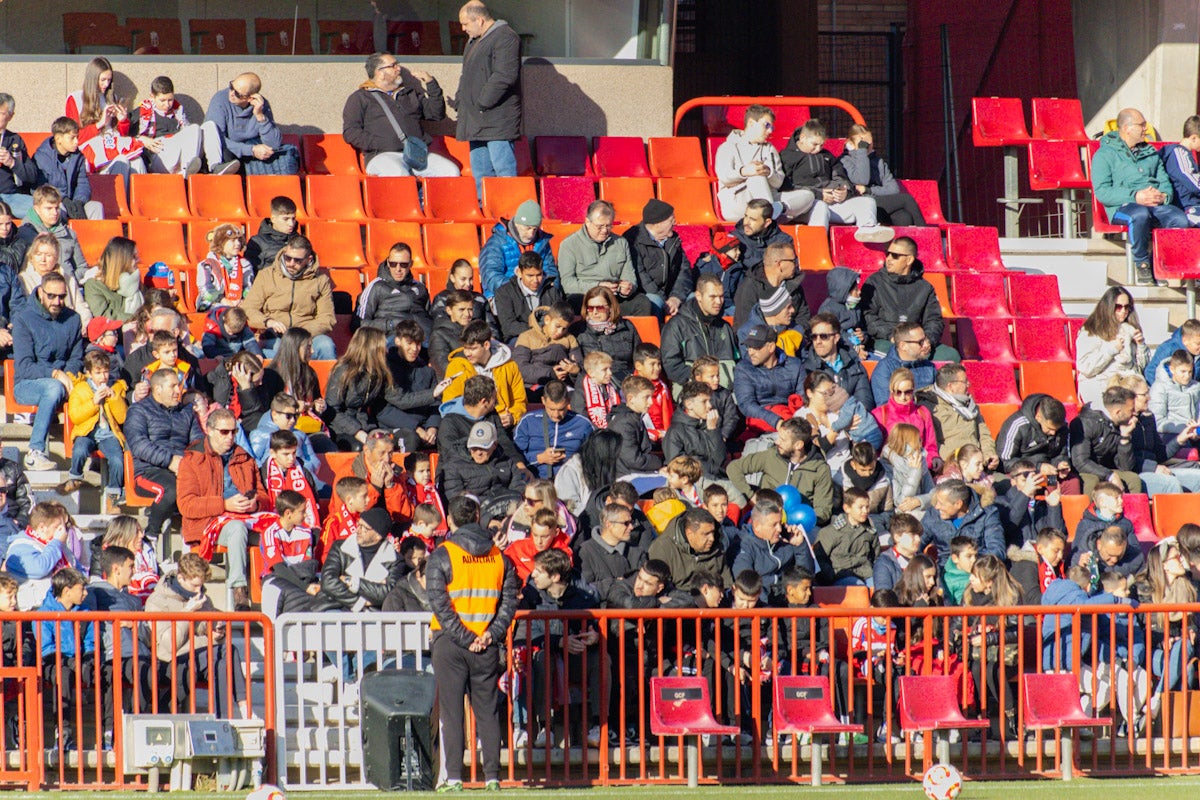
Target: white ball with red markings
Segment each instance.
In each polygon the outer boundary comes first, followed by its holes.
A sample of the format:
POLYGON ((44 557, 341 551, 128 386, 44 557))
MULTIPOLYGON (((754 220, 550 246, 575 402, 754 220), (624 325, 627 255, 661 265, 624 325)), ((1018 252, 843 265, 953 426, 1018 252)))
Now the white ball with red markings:
POLYGON ((246 800, 287 800, 287 796, 279 787, 269 784, 264 784, 259 787, 251 791, 247 796, 246 800))
POLYGON ((962 788, 962 776, 954 766, 943 764, 935 764, 925 773, 922 785, 926 796, 930 800, 953 800, 959 796, 962 788))

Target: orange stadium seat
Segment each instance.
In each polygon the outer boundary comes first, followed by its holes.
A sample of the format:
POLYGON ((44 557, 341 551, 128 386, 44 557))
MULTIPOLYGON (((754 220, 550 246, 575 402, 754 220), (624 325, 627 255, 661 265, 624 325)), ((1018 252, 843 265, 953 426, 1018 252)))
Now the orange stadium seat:
POLYGON ((540 178, 543 213, 546 219, 574 223, 578 224, 584 222, 587 206, 596 199, 595 183, 591 177, 579 176, 565 176, 563 177, 546 177, 540 178))
POLYGON ((245 204, 241 177, 237 175, 193 175, 187 180, 192 210, 195 216, 204 219, 237 220, 246 221, 250 216, 245 204))
POLYGON ((1065 320, 1061 318, 1043 318, 1016 316, 1013 320, 1013 343, 1015 356, 1022 361, 1073 361, 1067 341, 1065 320))
POLYGON ((24 142, 28 153, 32 156, 43 142, 51 135, 49 131, 24 131, 19 134, 24 142))
POLYGON ((484 216, 480 208, 474 179, 466 176, 422 179, 427 216, 431 219, 457 222, 474 221, 482 221, 484 216))
POLYGON ((978 403, 996 403, 1019 404, 1021 400, 1011 366, 981 361, 964 360, 962 364, 970 381, 973 395, 978 403))
POLYGON ((334 175, 306 175, 305 182, 309 215, 315 219, 329 221, 358 221, 367 219, 367 215, 363 206, 361 178, 355 175, 338 174, 334 175))
POLYGON ((184 237, 183 224, 177 221, 158 221, 135 219, 129 223, 129 237, 137 243, 141 262, 147 264, 161 261, 171 266, 184 266, 190 263, 184 237))
POLYGON ((367 268, 369 273, 373 273, 372 267, 379 264, 386 259, 393 244, 401 242, 409 245, 412 250, 414 266, 413 270, 418 273, 428 269, 429 265, 424 250, 420 223, 408 221, 397 222, 378 220, 370 220, 366 225, 366 256, 371 266, 367 268))
MULTIPOLYGON (((798 260, 798 266, 803 272, 816 271, 827 271, 833 269, 834 265, 830 251, 829 238, 826 231, 821 227, 802 225, 784 225, 784 230, 791 235, 795 243, 798 260)), ((824 285, 824 277, 821 284, 824 285)))
POLYGON ((1063 309, 1056 275, 1042 275, 1027 273, 1011 272, 1007 274, 1009 302, 1014 316, 1020 317, 1031 316, 1047 318, 1051 317, 1063 319, 1066 315, 1063 309))
POLYGON ((178 18, 127 17, 125 27, 130 39, 130 46, 133 51, 143 48, 161 55, 178 55, 184 53, 181 23, 178 18))
POLYGON ((70 227, 75 233, 87 264, 96 264, 105 247, 111 238, 124 235, 124 226, 119 220, 113 219, 92 220, 82 219, 73 219, 68 222, 70 227))
POLYGON ((114 175, 92 174, 87 177, 92 191, 92 200, 102 204, 105 219, 118 219, 125 222, 132 218, 127 202, 126 183, 123 175, 114 175))
POLYGON ((1068 540, 1073 542, 1078 525, 1091 502, 1091 498, 1086 495, 1061 495, 1062 508, 1068 540))
POLYGON ((453 136, 442 135, 432 137, 432 142, 430 146, 430 152, 446 158, 458 166, 461 176, 471 176, 472 174, 469 154, 470 150, 469 142, 460 142, 453 136))
POLYGON ((130 211, 135 218, 184 221, 195 218, 188 201, 183 175, 143 174, 133 174, 129 177, 131 182, 130 201, 130 211))
POLYGON ((204 220, 202 221, 193 221, 187 225, 186 238, 189 263, 196 263, 206 258, 209 252, 208 234, 218 226, 227 223, 241 226, 245 231, 245 222, 236 220, 204 220))
POLYGON ((416 177, 389 177, 367 176, 363 181, 363 193, 365 200, 365 212, 369 219, 396 221, 422 221, 426 219, 420 200, 416 177))
POLYGON ((1160 538, 1175 536, 1184 524, 1193 523, 1200 518, 1200 495, 1192 493, 1185 494, 1157 494, 1152 498, 1151 503, 1154 528, 1160 538))
POLYGON ((651 173, 647 161, 645 143, 640 137, 622 136, 598 136, 593 138, 593 170, 598 177, 650 177, 651 173))
POLYGON ((715 164, 716 153, 720 145, 725 141, 725 137, 709 137, 705 139, 705 153, 709 176, 716 177, 715 164))
POLYGON ((1012 367, 1017 364, 1018 360, 1014 353, 1009 328, 1009 320, 981 318, 972 319, 960 318, 956 324, 958 347, 964 359, 985 361, 1012 367))
POLYGON ((643 343, 648 343, 657 345, 661 344, 661 331, 659 322, 657 318, 652 316, 638 317, 640 316, 631 316, 626 318, 634 327, 643 343))
POLYGON ((334 308, 336 314, 352 314, 364 287, 362 270, 358 269, 332 268, 327 270, 332 280, 334 291, 334 308))
POLYGON ((290 18, 267 18, 257 17, 254 21, 255 37, 258 53, 262 55, 313 55, 311 20, 306 17, 297 17, 290 18))
POLYGON ((654 195, 653 179, 647 177, 641 178, 628 177, 624 178, 601 178, 599 182, 600 188, 599 196, 613 204, 615 211, 615 220, 621 222, 637 223, 641 219, 643 207, 654 195))
POLYGON ((425 253, 431 268, 435 266, 447 269, 459 258, 466 258, 477 270, 480 248, 478 225, 473 223, 459 222, 451 223, 431 222, 422 226, 425 239, 425 253))
POLYGON ((723 222, 714 210, 712 188, 710 181, 706 178, 663 178, 658 180, 658 197, 674 207, 676 219, 679 224, 714 225, 723 222))
MULTIPOLYGON (((302 223, 309 218, 303 199, 300 176, 251 175, 246 177, 246 191, 248 211, 252 219, 261 220, 270 216, 271 201, 277 196, 285 196, 293 200, 297 209, 297 220, 302 223)), ((257 232, 257 226, 252 224, 252 232, 257 232)))
POLYGON ((1006 299, 1004 275, 999 273, 954 273, 953 278, 953 306, 957 316, 1007 318, 1012 317, 1006 299))
POLYGON ((308 363, 317 376, 322 396, 326 393, 331 372, 338 362, 335 360, 312 360, 308 363))
MULTIPOLYGON (((560 246, 563 240, 579 229, 580 224, 576 223, 559 222, 547 219, 542 222, 541 230, 551 236, 550 245, 552 253, 557 261, 560 246)), ((617 233, 615 227, 613 233, 617 233)))
POLYGON ((993 227, 964 225, 950 228, 946 231, 947 248, 947 258, 950 269, 981 272, 1004 271, 1005 267, 1001 259, 997 229, 993 227))
POLYGON ((997 437, 1004 422, 1021 408, 1016 403, 979 403, 980 412, 991 433, 993 438, 997 437))
POLYGON ((933 286, 940 305, 943 317, 947 320, 957 319, 958 315, 951 308, 949 297, 949 288, 948 275, 945 273, 927 273, 924 278, 933 286))
POLYGON ((351 268, 360 269, 367 264, 362 245, 362 228, 358 222, 313 220, 306 224, 307 235, 310 239, 321 266, 328 268, 351 268))
POLYGON ((304 172, 312 174, 361 175, 358 153, 354 149, 341 134, 304 134, 302 141, 304 172))
POLYGON ((1058 398, 1066 405, 1079 406, 1074 363, 1070 361, 1022 362, 1019 367, 1022 396, 1026 397, 1035 393, 1046 393, 1058 398))
POLYGON ((651 137, 647 140, 649 167, 653 176, 660 178, 668 177, 677 178, 708 178, 698 138, 692 137, 651 137))
POLYGON ((192 53, 196 55, 248 55, 247 25, 245 18, 225 19, 206 19, 190 18, 188 22, 192 53))
POLYGON ((492 219, 511 218, 520 204, 527 200, 538 200, 537 190, 534 178, 525 176, 517 177, 486 177, 482 178, 483 215, 492 219))
POLYGON ((1085 129, 1080 99, 1054 98, 1035 98, 1031 99, 1032 121, 1032 136, 1038 139, 1080 141, 1087 142, 1090 138, 1085 129))
POLYGON ((591 176, 595 174, 592 169, 586 136, 539 136, 534 139, 535 168, 539 176, 591 176))

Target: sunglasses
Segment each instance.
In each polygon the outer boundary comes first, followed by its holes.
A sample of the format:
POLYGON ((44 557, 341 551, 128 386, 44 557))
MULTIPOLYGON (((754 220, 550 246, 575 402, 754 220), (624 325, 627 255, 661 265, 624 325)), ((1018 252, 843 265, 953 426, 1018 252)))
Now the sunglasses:
POLYGON ((886 253, 886 257, 896 259, 902 258, 911 256, 910 254, 888 250, 886 253))
POLYGON ((1131 307, 1131 303, 1114 303, 1114 310, 1129 310, 1131 307))
POLYGON ((387 265, 392 268, 404 268, 406 269, 411 267, 413 262, 411 261, 394 261, 387 261, 387 265))
POLYGON ((311 257, 307 255, 299 257, 290 256, 285 254, 280 257, 285 263, 298 264, 306 262, 311 257))
POLYGON ((229 91, 233 94, 233 96, 240 100, 247 100, 253 96, 253 92, 245 94, 238 92, 235 88, 233 82, 230 82, 228 86, 229 91))
POLYGON ((233 436, 236 432, 236 428, 220 429, 213 428, 212 431, 215 434, 223 436, 233 436))
POLYGON ((527 505, 535 505, 541 503, 541 498, 537 497, 532 497, 525 496, 523 499, 527 505))
POLYGON ((608 306, 605 304, 590 304, 587 306, 587 310, 592 311, 597 310, 604 311, 608 311, 608 306))
POLYGON ((812 333, 811 335, 813 339, 818 340, 830 340, 836 337, 838 335, 835 333, 812 333))
POLYGON ((381 429, 377 429, 370 432, 367 437, 370 440, 386 439, 391 440, 393 439, 391 432, 381 429))
POLYGON ((45 298, 50 299, 65 300, 69 296, 65 293, 51 293, 43 291, 45 298))
POLYGON ((899 397, 914 396, 914 390, 899 390, 899 389, 892 392, 893 395, 899 397))
POLYGON ((278 413, 286 419, 294 420, 298 419, 299 414, 296 412, 275 412, 278 413))

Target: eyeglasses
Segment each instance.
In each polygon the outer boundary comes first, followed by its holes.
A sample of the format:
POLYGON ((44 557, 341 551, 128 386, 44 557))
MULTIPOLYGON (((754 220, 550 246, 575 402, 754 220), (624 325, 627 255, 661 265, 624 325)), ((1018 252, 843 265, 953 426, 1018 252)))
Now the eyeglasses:
POLYGON ((306 262, 310 257, 308 254, 298 257, 283 254, 281 257, 285 263, 298 264, 306 262))
POLYGON ((387 261, 387 265, 392 268, 404 268, 406 269, 411 267, 413 263, 411 260, 407 261, 392 261, 387 261))
POLYGON ((231 81, 228 86, 229 91, 232 93, 234 97, 240 100, 248 100, 253 94, 253 92, 245 94, 238 92, 234 85, 231 81))
POLYGON ((378 66, 376 70, 381 70, 399 68, 400 66, 397 62, 393 62, 388 64, 378 66))
POLYGON ((889 258, 897 259, 911 256, 911 254, 887 250, 886 253, 886 257, 889 258))
POLYGON ((288 412, 275 412, 286 419, 297 420, 299 415, 297 412, 288 412))
POLYGON ((587 306, 587 310, 592 311, 597 311, 595 310, 604 311, 608 310, 607 304, 590 304, 587 306))
POLYGON ((780 264, 786 263, 794 264, 798 263, 798 259, 792 258, 790 259, 780 259, 776 262, 780 264))
POLYGON ((919 345, 923 345, 928 344, 929 340, 926 336, 918 340, 901 340, 900 344, 901 343, 919 345))
POLYGON ((1131 303, 1114 303, 1114 310, 1127 310, 1131 309, 1131 303))
POLYGON ((1030 471, 1025 471, 1023 472, 1017 473, 1012 476, 1014 480, 1022 480, 1027 479, 1033 476, 1038 473, 1030 471))
POLYGON ((624 520, 617 520, 612 523, 617 526, 626 527, 632 527, 633 523, 631 519, 624 520))
POLYGON ((533 497, 525 496, 523 497, 525 504, 530 505, 535 505, 541 503, 541 497, 533 497))
POLYGON ((594 222, 589 220, 587 224, 599 230, 611 230, 614 226, 613 221, 603 222, 594 222))
POLYGON ((834 338, 839 334, 836 333, 812 333, 811 337, 816 340, 830 340, 834 338))
POLYGON ((220 429, 213 428, 212 433, 222 436, 233 436, 236 432, 236 428, 220 429))

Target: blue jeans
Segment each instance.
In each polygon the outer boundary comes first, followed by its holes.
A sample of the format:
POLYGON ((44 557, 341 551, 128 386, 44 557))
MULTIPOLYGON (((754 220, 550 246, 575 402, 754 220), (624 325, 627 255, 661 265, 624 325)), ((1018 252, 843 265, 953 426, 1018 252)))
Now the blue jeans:
MULTIPOLYGON (((312 360, 335 360, 337 356, 335 344, 328 335, 317 335, 312 338, 312 360)), ((261 343, 261 348, 265 358, 273 358, 279 345, 279 338, 272 333, 265 333, 261 343)))
POLYGON ((17 380, 14 387, 14 395, 17 402, 24 405, 36 406, 30 438, 30 449, 45 453, 47 449, 47 440, 49 427, 67 396, 67 391, 63 384, 53 378, 17 380))
POLYGON ((97 427, 89 434, 79 436, 74 439, 72 450, 72 458, 69 477, 75 479, 81 479, 89 457, 94 450, 99 449, 108 463, 107 483, 105 488, 109 493, 119 494, 124 485, 124 476, 123 449, 118 439, 109 429, 97 427))
POLYGON ((1143 481, 1145 490, 1148 496, 1152 497, 1157 494, 1176 494, 1186 492, 1200 492, 1200 468, 1186 467, 1182 468, 1172 468, 1172 475, 1161 475, 1155 472, 1143 472, 1138 475, 1143 481))
POLYGON ((0 194, 0 201, 7 203, 12 211, 14 224, 19 224, 19 221, 24 219, 32 208, 32 198, 30 194, 18 193, 11 194, 0 194))
POLYGON ((295 175, 299 173, 300 159, 299 150, 293 145, 285 144, 276 149, 271 157, 265 160, 260 160, 252 157, 241 159, 245 173, 249 175, 295 175))
POLYGON ((1152 230, 1157 227, 1170 228, 1186 228, 1191 225, 1185 212, 1171 205, 1153 206, 1145 206, 1135 203, 1129 203, 1120 207, 1110 220, 1115 224, 1128 225, 1130 247, 1135 263, 1150 262, 1150 249, 1152 230))
POLYGON ((506 140, 490 141, 470 140, 470 163, 477 187, 477 193, 482 194, 482 178, 487 177, 516 177, 517 167, 514 143, 506 140))

